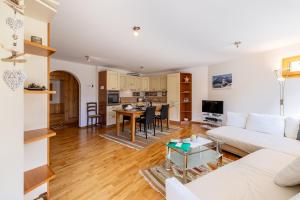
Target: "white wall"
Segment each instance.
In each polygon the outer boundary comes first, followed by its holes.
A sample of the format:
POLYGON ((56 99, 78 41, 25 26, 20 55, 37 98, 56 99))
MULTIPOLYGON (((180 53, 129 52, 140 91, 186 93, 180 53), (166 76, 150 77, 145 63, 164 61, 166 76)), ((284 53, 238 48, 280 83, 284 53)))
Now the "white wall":
MULTIPOLYGON (((273 71, 276 66, 281 66, 282 58, 288 57, 296 55, 300 55, 300 44, 295 45, 275 50, 263 53, 254 54, 242 57, 236 60, 217 65, 209 66, 208 71, 209 71, 208 84, 208 95, 210 100, 224 100, 225 111, 245 112, 243 113, 253 112, 273 114, 280 114, 279 103, 279 86, 273 71), (219 74, 227 74, 232 72, 233 76, 233 84, 232 89, 212 89, 212 76, 219 74)), ((299 92, 300 79, 293 79, 291 78, 287 80, 285 98, 286 96, 286 115, 299 115, 300 111, 299 101, 300 103, 300 92, 299 92)))
MULTIPOLYGON (((18 64, 14 67, 11 63, 7 63, 0 61, 0 89, 1 93, 0 102, 0 134, 1 138, 0 143, 0 158, 1 162, 0 173, 0 199, 7 200, 18 200, 23 199, 24 192, 23 191, 23 156, 24 144, 23 140, 24 128, 23 115, 24 111, 23 98, 23 86, 13 92, 5 83, 2 78, 4 71, 9 70, 16 70, 23 69, 23 64, 18 64)), ((14 13, 11 8, 10 8, 0 0, 0 42, 7 47, 12 47, 12 36, 13 32, 5 23, 7 17, 13 17, 14 13)), ((23 50, 23 29, 19 30, 18 50, 22 52, 23 50)), ((0 58, 11 56, 10 53, 0 48, 0 58)), ((18 14, 19 20, 24 18, 18 14)))
POLYGON ((98 67, 90 65, 88 65, 72 62, 55 59, 52 59, 51 64, 51 72, 54 71, 65 71, 70 73, 79 81, 80 91, 80 107, 79 126, 82 127, 86 126, 86 103, 89 102, 94 101, 98 102, 97 83, 98 85, 98 67), (94 84, 94 87, 90 86, 94 84))
POLYGON ((185 72, 192 73, 192 121, 201 121, 202 109, 202 100, 204 100, 208 99, 208 84, 207 86, 208 80, 208 68, 206 67, 193 67, 195 68, 184 69, 183 71, 185 72))

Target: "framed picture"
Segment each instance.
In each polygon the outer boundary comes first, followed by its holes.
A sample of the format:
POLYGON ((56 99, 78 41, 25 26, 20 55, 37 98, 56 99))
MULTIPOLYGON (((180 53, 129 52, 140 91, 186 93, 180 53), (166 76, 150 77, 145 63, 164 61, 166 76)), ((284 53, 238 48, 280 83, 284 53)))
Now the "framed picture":
POLYGON ((216 75, 212 77, 212 88, 215 89, 230 89, 232 86, 232 74, 226 74, 222 75, 216 75))

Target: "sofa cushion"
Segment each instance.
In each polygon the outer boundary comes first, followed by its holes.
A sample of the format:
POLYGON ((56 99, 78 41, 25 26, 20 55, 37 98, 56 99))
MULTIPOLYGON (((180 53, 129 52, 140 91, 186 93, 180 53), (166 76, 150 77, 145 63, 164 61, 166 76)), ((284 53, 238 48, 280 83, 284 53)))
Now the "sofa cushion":
POLYGON ((300 184, 300 157, 299 157, 295 159, 285 167, 281 170, 279 172, 275 177, 274 181, 277 185, 285 187, 288 186, 295 186, 300 184))
POLYGON ((248 153, 251 153, 263 148, 267 148, 279 151, 293 155, 300 156, 300 141, 284 137, 275 137, 272 135, 264 134, 257 132, 239 128, 227 126, 223 126, 218 128, 207 131, 207 134, 212 137, 219 139, 223 141, 227 144, 231 146, 235 147, 248 153))
POLYGON ((300 200, 300 193, 298 193, 298 194, 289 199, 290 200, 300 200))
POLYGON ((299 118, 287 117, 285 120, 285 136, 292 139, 296 139, 299 131, 300 122, 299 118))
POLYGON ((245 128, 247 119, 247 115, 246 114, 230 112, 227 112, 227 114, 226 125, 229 126, 237 127, 241 128, 245 128))
POLYGON ((248 118, 246 126, 246 129, 253 131, 264 133, 276 136, 280 136, 283 137, 284 135, 285 121, 284 117, 280 116, 272 115, 266 115, 262 114, 250 113, 248 118))
POLYGON ((300 191, 300 186, 288 188, 281 187, 275 184, 273 180, 275 175, 286 165, 284 164, 290 162, 296 157, 279 152, 266 149, 263 149, 248 155, 237 161, 231 163, 197 179, 187 184, 185 186, 202 200, 215 200, 220 199, 241 200, 239 199, 248 200, 264 200, 269 199, 276 200, 289 199, 300 191))

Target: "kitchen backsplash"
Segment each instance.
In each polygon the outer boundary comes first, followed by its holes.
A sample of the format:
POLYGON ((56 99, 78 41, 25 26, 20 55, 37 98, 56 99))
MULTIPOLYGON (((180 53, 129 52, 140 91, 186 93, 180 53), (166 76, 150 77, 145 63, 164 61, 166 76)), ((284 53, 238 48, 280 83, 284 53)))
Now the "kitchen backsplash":
MULTIPOLYGON (((155 103, 167 103, 167 97, 165 96, 161 97, 163 96, 159 97, 145 97, 145 98, 148 102, 151 101, 155 103)), ((139 97, 121 97, 120 100, 121 98, 121 103, 137 103, 137 98, 139 97)))

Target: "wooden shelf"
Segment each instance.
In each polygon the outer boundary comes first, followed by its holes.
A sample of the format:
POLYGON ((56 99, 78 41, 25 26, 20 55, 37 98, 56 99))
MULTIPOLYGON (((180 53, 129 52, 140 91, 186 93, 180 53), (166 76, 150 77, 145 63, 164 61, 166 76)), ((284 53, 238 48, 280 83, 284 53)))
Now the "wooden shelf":
POLYGON ((193 111, 180 111, 183 113, 191 113, 193 111))
POLYGON ((193 103, 191 102, 193 101, 188 101, 190 102, 181 102, 181 104, 193 103))
POLYGON ((56 94, 56 91, 42 90, 43 91, 34 90, 30 90, 24 89, 24 94, 56 94))
POLYGON ((24 136, 24 144, 27 144, 41 140, 55 136, 56 134, 53 130, 45 128, 43 129, 39 129, 35 130, 25 131, 24 136))
POLYGON ((40 167, 24 172, 24 192, 25 194, 31 191, 45 183, 46 183, 55 178, 55 174, 54 173, 48 165, 45 165, 40 167))
POLYGON ((179 82, 182 84, 191 84, 193 82, 179 82))
POLYGON ((25 15, 39 20, 41 21, 45 21, 50 23, 53 17, 57 12, 57 11, 59 4, 57 0, 26 0, 25 3, 25 15))
POLYGON ((180 93, 186 94, 191 93, 191 91, 183 91, 180 93))
POLYGON ((56 52, 56 49, 46 46, 35 43, 28 40, 25 40, 24 43, 24 51, 26 54, 30 54, 34 55, 47 57, 52 55, 52 54, 56 52))

